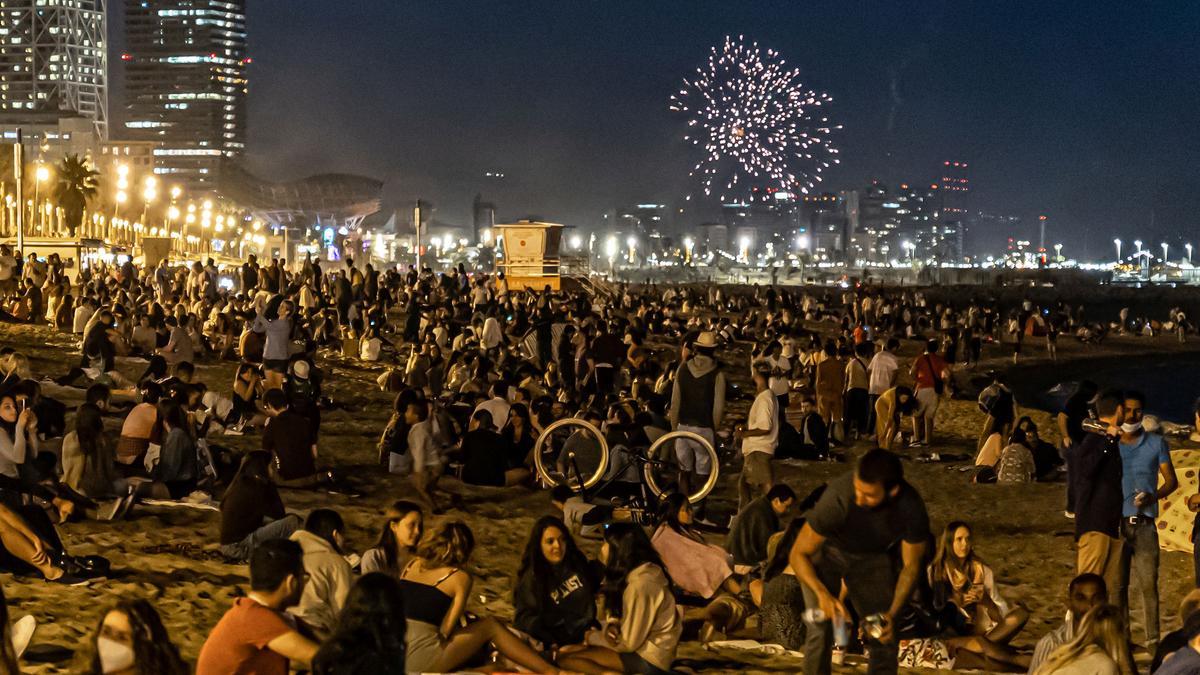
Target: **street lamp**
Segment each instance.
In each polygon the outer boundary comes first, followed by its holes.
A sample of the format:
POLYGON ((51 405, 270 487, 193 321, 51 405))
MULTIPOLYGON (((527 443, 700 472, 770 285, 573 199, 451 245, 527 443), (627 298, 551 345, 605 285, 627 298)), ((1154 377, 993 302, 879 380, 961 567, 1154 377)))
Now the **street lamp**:
POLYGON ((1061 251, 1063 247, 1063 243, 1057 243, 1053 246, 1056 252, 1056 261, 1062 262, 1061 251))
POLYGON ((690 263, 692 258, 692 253, 694 244, 694 240, 689 236, 685 236, 683 240, 684 248, 684 256, 685 262, 690 263))
POLYGON ((1161 245, 1163 252, 1163 262, 1165 266, 1168 256, 1169 244, 1166 242, 1162 242, 1161 245))
POLYGON ((1137 254, 1140 254, 1142 249, 1143 242, 1140 240, 1135 240, 1134 242, 1136 249, 1137 254))
POLYGON ((1122 241, 1118 238, 1114 238, 1113 242, 1116 248, 1116 259, 1119 264, 1121 257, 1121 251, 1122 241))
POLYGON ((1192 261, 1192 244, 1186 243, 1184 246, 1186 251, 1187 260, 1190 265, 1192 261))

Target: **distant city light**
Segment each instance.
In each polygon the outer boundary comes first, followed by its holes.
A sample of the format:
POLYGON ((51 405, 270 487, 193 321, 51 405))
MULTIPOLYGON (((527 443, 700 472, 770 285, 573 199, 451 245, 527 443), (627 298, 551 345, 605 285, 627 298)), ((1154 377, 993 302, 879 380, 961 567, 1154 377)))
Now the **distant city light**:
POLYGON ((571 249, 576 250, 580 248, 582 244, 582 238, 578 235, 572 235, 569 240, 569 245, 571 249))

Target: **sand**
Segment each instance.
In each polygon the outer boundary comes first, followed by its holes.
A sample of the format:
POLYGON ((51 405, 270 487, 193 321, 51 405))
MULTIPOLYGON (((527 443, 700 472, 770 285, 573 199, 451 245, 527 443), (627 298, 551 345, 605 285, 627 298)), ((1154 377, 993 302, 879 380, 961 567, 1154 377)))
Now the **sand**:
MULTIPOLYGON (((105 607, 124 597, 143 596, 153 600, 185 658, 194 662, 207 634, 246 581, 246 566, 224 564, 215 551, 218 528, 217 513, 140 507, 125 521, 70 523, 59 528, 71 553, 104 555, 113 562, 114 576, 85 587, 71 588, 0 574, 13 619, 31 613, 40 624, 33 642, 36 647, 56 646, 77 652, 73 658, 51 664, 26 664, 33 673, 79 672, 86 657, 91 635, 105 607)), ((925 497, 936 533, 950 519, 965 519, 974 526, 977 550, 993 567, 1005 598, 1029 606, 1033 618, 1015 644, 1027 648, 1062 619, 1065 585, 1073 573, 1072 524, 1063 517, 1065 485, 974 486, 959 468, 964 464, 905 463, 909 479, 925 497)), ((357 497, 287 490, 283 495, 288 508, 302 513, 321 505, 337 509, 347 521, 352 548, 360 552, 374 543, 383 505, 412 494, 407 482, 384 473, 374 465, 376 439, 390 413, 391 399, 373 384, 380 369, 332 357, 323 360, 328 393, 340 407, 323 415, 321 456, 362 484, 363 494, 357 497)), ((525 539, 535 519, 549 510, 547 494, 520 489, 467 488, 452 480, 444 482, 466 497, 466 509, 442 517, 464 520, 473 529, 479 546, 470 566, 477 580, 470 610, 511 617, 509 594, 525 539)), ((31 357, 36 375, 58 375, 76 360, 76 340, 45 328, 0 325, 0 344, 11 345, 31 357)), ((973 454, 974 439, 982 420, 973 399, 949 401, 938 414, 937 447, 944 453, 973 454)), ((1155 351, 1174 352, 1198 348, 1195 342, 1181 347, 1171 338, 1115 337, 1099 348, 1083 346, 1066 337, 1059 342, 1063 359, 1155 351)), ((1163 553, 1160 576, 1164 632, 1178 624, 1174 608, 1193 582, 1190 555, 1163 553)), ((803 463, 778 467, 778 475, 802 494, 850 468, 842 463, 803 463)), ((233 377, 234 363, 201 364, 199 374, 212 387, 227 388, 233 377)), ((794 672, 795 662, 771 664, 759 661, 754 664, 709 663, 706 672, 749 669, 764 672, 794 672)), ((733 478, 723 479, 712 501, 715 513, 729 513, 736 500, 733 478)), ((212 438, 217 444, 243 450, 258 447, 259 436, 212 438)), ((988 346, 981 369, 1008 364, 1006 346, 988 346)), ((717 658, 692 641, 680 648, 680 660, 717 658)), ((726 355, 732 376, 745 381, 745 346, 741 346, 736 360, 726 355)), ((140 374, 144 362, 121 359, 118 367, 131 378, 140 374)), ((1042 430, 1054 429, 1047 414, 1033 412, 1042 430)), ((1134 637, 1141 640, 1140 611, 1134 611, 1134 637)), ((915 355, 918 343, 905 343, 903 356, 915 355)), ((733 414, 745 414, 746 402, 734 403, 733 414)), ((78 390, 65 400, 72 405, 82 396, 78 390)), ((1056 431, 1045 431, 1046 440, 1056 441, 1056 431)), ((595 543, 585 542, 584 550, 594 553, 595 543)), ((970 373, 957 378, 967 383, 970 373)))

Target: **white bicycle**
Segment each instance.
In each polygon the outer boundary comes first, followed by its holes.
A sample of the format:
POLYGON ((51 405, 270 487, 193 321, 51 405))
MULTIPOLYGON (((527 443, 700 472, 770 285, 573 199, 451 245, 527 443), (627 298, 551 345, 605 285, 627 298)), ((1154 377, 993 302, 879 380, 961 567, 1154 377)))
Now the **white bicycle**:
POLYGON ((688 498, 691 503, 699 502, 713 490, 719 477, 719 458, 713 445, 701 435, 686 431, 672 431, 661 436, 647 448, 623 448, 615 464, 612 450, 601 432, 595 425, 579 418, 567 418, 550 424, 538 438, 533 451, 534 462, 540 480, 547 486, 566 485, 578 493, 602 493, 619 478, 636 467, 643 486, 657 502, 665 492, 663 487, 678 475, 678 467, 673 450, 673 442, 684 440, 698 444, 709 457, 712 469, 707 478, 688 498), (555 455, 555 460, 548 466, 547 455, 555 455))

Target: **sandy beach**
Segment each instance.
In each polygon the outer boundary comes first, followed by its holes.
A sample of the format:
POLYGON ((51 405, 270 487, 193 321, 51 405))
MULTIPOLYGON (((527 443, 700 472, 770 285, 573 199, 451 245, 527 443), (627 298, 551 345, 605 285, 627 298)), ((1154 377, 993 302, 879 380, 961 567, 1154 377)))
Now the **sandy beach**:
MULTIPOLYGON (((216 551, 218 520, 216 512, 178 508, 139 507, 124 521, 70 523, 60 528, 65 544, 75 554, 101 554, 113 561, 114 575, 85 587, 64 587, 37 580, 0 575, 13 619, 32 613, 39 623, 33 651, 56 647, 74 652, 74 656, 54 663, 26 664, 30 673, 78 672, 87 656, 89 638, 104 608, 122 597, 143 596, 152 599, 185 657, 193 663, 209 631, 245 583, 246 567, 226 564, 216 551)), ((1026 649, 1061 620, 1066 581, 1072 576, 1074 559, 1071 522, 1063 517, 1064 483, 1005 486, 970 484, 965 462, 932 464, 906 461, 906 474, 927 500, 935 533, 950 519, 965 519, 974 526, 977 550, 993 567, 1005 598, 1028 605, 1033 617, 1015 644, 1026 649)), ((289 509, 302 513, 321 505, 337 509, 347 521, 352 548, 360 552, 374 543, 382 507, 391 500, 412 496, 408 483, 375 467, 375 442, 390 413, 391 399, 374 384, 381 366, 368 367, 335 356, 322 358, 327 392, 339 407, 323 415, 320 456, 361 485, 362 496, 286 490, 282 494, 289 509)), ((447 479, 448 488, 465 496, 465 509, 441 517, 464 520, 474 531, 478 544, 471 568, 477 579, 471 610, 511 617, 509 595, 521 551, 534 520, 550 509, 547 493, 520 489, 469 488, 447 479)), ((37 375, 59 375, 77 360, 76 339, 47 329, 0 324, 0 341, 30 356, 37 375)), ((982 417, 972 397, 950 401, 939 410, 936 447, 943 453, 971 455, 982 417)), ((1084 346, 1065 336, 1059 341, 1062 360, 1148 353, 1180 354, 1200 348, 1200 343, 1178 344, 1173 337, 1112 337, 1101 348, 1084 346)), ((1174 608, 1192 585, 1191 558, 1184 553, 1163 553, 1160 577, 1164 632, 1178 624, 1174 608)), ((796 662, 738 664, 691 641, 681 647, 677 667, 717 671, 795 672, 796 662)), ((777 474, 803 495, 827 479, 850 469, 847 464, 798 462, 779 466, 777 474)), ((234 362, 201 363, 197 373, 211 388, 226 389, 233 378, 234 362)), ((718 515, 731 512, 736 501, 733 479, 722 479, 710 509, 718 515)), ((747 382, 746 343, 724 357, 733 379, 747 382)), ((986 347, 985 361, 974 373, 1010 364, 1008 345, 986 347)), ((259 447, 259 435, 212 437, 211 442, 240 451, 259 447)), ((82 390, 63 390, 48 385, 47 392, 74 407, 82 397, 82 390)), ((1047 441, 1058 440, 1048 413, 1032 412, 1047 441)), ((144 362, 121 358, 118 368, 131 378, 140 374, 144 362)), ((1027 344, 1028 353, 1045 354, 1040 338, 1027 344)), ((919 343, 910 341, 901 350, 905 358, 916 354, 919 343)), ((1134 611, 1134 638, 1141 640, 1140 611, 1134 611)), ((965 371, 955 378, 962 385, 980 379, 965 371)), ((744 416, 747 402, 736 402, 731 414, 744 416)), ((596 544, 584 541, 584 550, 594 555, 596 544)), ((721 469, 730 474, 738 469, 726 463, 721 469)), ((667 349, 669 345, 651 344, 651 349, 667 349)), ((867 446, 850 449, 851 456, 867 446)))

